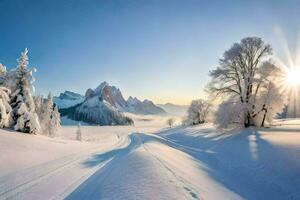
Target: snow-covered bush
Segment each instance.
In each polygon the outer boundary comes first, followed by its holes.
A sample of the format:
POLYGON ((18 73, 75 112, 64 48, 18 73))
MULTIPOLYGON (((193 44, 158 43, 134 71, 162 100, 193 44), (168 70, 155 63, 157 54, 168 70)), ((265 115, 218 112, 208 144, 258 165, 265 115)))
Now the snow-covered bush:
POLYGON ((211 104, 206 101, 202 99, 197 99, 199 100, 193 100, 190 105, 187 112, 188 112, 184 124, 193 125, 199 124, 207 122, 209 111, 210 113, 211 104))
POLYGON ((167 121, 167 125, 171 128, 174 124, 175 121, 174 118, 169 118, 167 121))
POLYGON ((10 85, 12 91, 10 104, 12 108, 12 118, 14 122, 14 128, 15 130, 27 133, 36 134, 40 129, 40 127, 37 114, 35 112, 35 106, 32 95, 33 89, 32 81, 33 83, 32 71, 35 69, 28 69, 27 67, 28 63, 28 59, 27 55, 28 51, 26 48, 25 51, 21 53, 21 56, 18 61, 18 68, 10 73, 9 74, 10 81, 6 83, 10 85))

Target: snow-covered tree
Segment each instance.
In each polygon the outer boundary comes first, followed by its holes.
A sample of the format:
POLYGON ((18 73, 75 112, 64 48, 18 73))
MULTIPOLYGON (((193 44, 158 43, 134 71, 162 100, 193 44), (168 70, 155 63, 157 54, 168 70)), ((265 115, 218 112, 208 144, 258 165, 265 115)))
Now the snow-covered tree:
MULTIPOLYGON (((210 72, 212 79, 209 85, 209 91, 218 96, 222 96, 224 100, 229 100, 229 102, 234 103, 232 105, 240 107, 244 116, 242 117, 243 121, 241 122, 244 127, 247 127, 251 125, 257 125, 257 123, 259 114, 266 108, 258 102, 264 94, 265 88, 276 78, 280 71, 279 68, 267 60, 272 53, 272 50, 269 44, 264 43, 261 38, 253 37, 243 38, 239 43, 236 43, 228 50, 224 53, 223 58, 219 60, 220 66, 216 69, 210 72)), ((234 115, 240 116, 242 113, 231 113, 234 115)), ((270 104, 277 99, 273 99, 267 102, 270 104)), ((223 109, 223 105, 218 108, 223 109)))
POLYGON ((56 106, 54 106, 53 99, 51 94, 50 92, 47 99, 43 99, 43 98, 44 97, 40 96, 35 97, 35 101, 36 111, 38 115, 42 131, 40 133, 51 137, 55 137, 57 134, 58 130, 60 126, 60 115, 56 106))
POLYGON ((82 141, 82 134, 81 129, 81 125, 79 122, 78 125, 76 133, 76 140, 81 141, 82 141))
POLYGON ((208 116, 211 106, 211 104, 206 101, 202 99, 197 99, 199 100, 193 100, 190 105, 188 109, 188 111, 186 121, 185 123, 190 125, 194 125, 203 123, 207 122, 208 116))
POLYGON ((240 101, 232 99, 228 99, 228 100, 221 103, 214 114, 214 123, 217 127, 222 129, 231 128, 240 128, 243 126, 244 120, 245 115, 244 114, 246 108, 244 103, 243 105, 240 101))
POLYGON ((5 75, 6 71, 6 67, 1 63, 0 64, 0 73, 1 75, 5 75))
POLYGON ((11 112, 10 99, 9 94, 10 96, 10 91, 8 88, 4 87, 4 83, 6 80, 6 67, 4 66, 0 63, 0 102, 0 128, 7 127, 9 127, 11 122, 11 112))
POLYGON ((169 118, 167 121, 167 125, 171 128, 174 124, 174 120, 175 122, 174 118, 169 118))
POLYGON ((11 107, 9 103, 10 99, 9 97, 10 91, 10 90, 4 87, 0 87, 0 128, 7 127, 9 127, 11 122, 11 107))
POLYGON ((259 126, 263 127, 265 126, 265 122, 271 123, 278 113, 281 113, 283 110, 285 102, 285 95, 280 92, 278 87, 272 82, 269 83, 269 84, 261 94, 258 100, 257 101, 257 106, 262 108, 258 113, 257 111, 257 115, 255 118, 256 125, 259 126))
POLYGON ((14 129, 26 133, 35 134, 39 131, 40 127, 37 115, 35 111, 35 104, 32 97, 33 87, 32 83, 33 81, 32 72, 34 69, 27 69, 28 61, 28 57, 27 55, 28 51, 26 48, 25 51, 21 53, 21 57, 18 60, 18 68, 14 72, 14 85, 11 85, 12 89, 11 100, 12 114, 12 118, 14 122, 14 129))
POLYGON ((58 110, 57 106, 54 106, 53 99, 51 93, 49 93, 47 101, 47 107, 49 115, 48 121, 49 125, 48 132, 49 130, 49 136, 52 137, 56 136, 59 128, 60 128, 60 114, 58 110))

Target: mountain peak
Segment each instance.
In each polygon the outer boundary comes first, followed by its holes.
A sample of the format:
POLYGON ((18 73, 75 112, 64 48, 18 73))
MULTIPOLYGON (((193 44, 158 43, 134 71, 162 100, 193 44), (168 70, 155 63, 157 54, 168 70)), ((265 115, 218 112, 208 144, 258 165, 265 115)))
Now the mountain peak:
POLYGON ((60 99, 64 99, 75 100, 79 98, 83 98, 81 97, 83 96, 77 93, 66 90, 65 92, 61 93, 60 93, 59 97, 60 99))
POLYGON ((94 92, 100 94, 98 93, 102 93, 100 92, 107 86, 111 86, 107 83, 109 82, 103 81, 104 82, 100 83, 101 84, 97 87, 96 88, 94 91, 94 92))

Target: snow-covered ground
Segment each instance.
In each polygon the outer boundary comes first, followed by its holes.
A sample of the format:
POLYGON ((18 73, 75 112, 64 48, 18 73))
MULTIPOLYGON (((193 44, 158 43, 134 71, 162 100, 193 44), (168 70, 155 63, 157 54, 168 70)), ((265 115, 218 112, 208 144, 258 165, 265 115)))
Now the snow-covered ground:
POLYGON ((169 129, 165 126, 166 118, 149 116, 132 116, 135 120, 135 126, 118 126, 110 127, 82 126, 83 142, 75 141, 76 126, 62 126, 60 138, 50 138, 38 135, 33 136, 0 129, 0 199, 146 199, 294 199, 300 199, 300 120, 292 120, 278 121, 276 126, 266 129, 251 129, 245 130, 240 133, 222 133, 218 131, 210 124, 190 127, 177 127, 169 129))

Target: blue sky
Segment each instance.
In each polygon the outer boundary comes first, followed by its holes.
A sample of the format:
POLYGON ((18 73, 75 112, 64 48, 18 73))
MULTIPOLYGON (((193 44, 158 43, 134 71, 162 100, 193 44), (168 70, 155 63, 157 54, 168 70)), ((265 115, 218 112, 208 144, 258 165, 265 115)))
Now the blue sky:
POLYGON ((38 93, 46 94, 50 91, 55 94, 67 90, 84 93, 87 88, 94 88, 105 80, 121 89, 125 97, 132 95, 142 99, 147 98, 157 103, 171 102, 181 104, 187 104, 193 99, 201 97, 203 88, 209 80, 208 72, 216 66, 221 55, 227 49, 235 42, 246 36, 259 36, 271 44, 276 55, 284 57, 278 38, 274 32, 274 27, 279 27, 283 32, 291 48, 294 49, 300 24, 300 1, 245 1, 241 0, 237 1, 155 0, 116 1, 70 0, 51 1, 35 0, 0 0, 0 62, 10 68, 15 67, 20 53, 25 47, 29 48, 30 66, 37 67, 35 87, 38 93))

